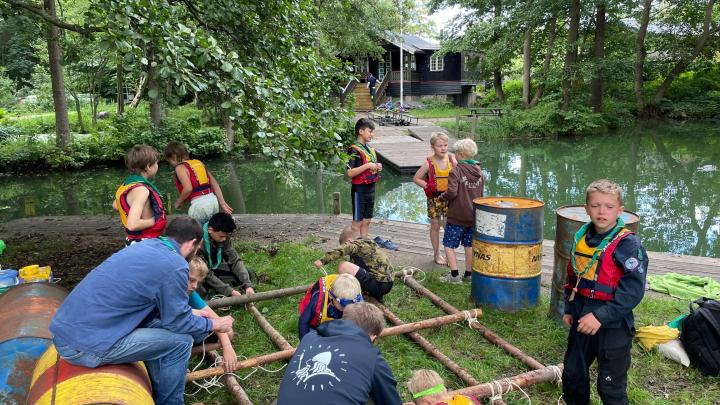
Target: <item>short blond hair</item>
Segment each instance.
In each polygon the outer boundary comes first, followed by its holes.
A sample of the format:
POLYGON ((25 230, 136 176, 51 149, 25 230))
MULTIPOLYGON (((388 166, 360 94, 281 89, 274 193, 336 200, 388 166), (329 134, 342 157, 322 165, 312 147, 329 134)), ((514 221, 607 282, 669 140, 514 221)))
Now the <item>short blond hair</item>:
POLYGON ((623 191, 621 187, 615 182, 608 179, 601 179, 594 181, 587 187, 586 192, 586 205, 589 200, 590 194, 593 192, 602 192, 600 193, 615 195, 617 198, 621 207, 623 204, 623 191))
POLYGON ((208 275, 209 269, 207 265, 203 259, 199 257, 194 257, 189 263, 189 273, 195 274, 203 279, 208 275))
POLYGON ((360 235, 359 231, 354 228, 350 227, 345 227, 341 232, 339 236, 339 244, 343 244, 344 243, 348 240, 353 240, 357 239, 360 235))
POLYGON ((343 309, 343 315, 342 319, 353 322, 371 336, 379 336, 384 328, 385 326, 385 321, 381 310, 375 306, 364 301, 357 303, 351 304, 343 309))
POLYGON ((449 139, 448 135, 443 132, 433 132, 431 135, 430 139, 430 143, 433 147, 437 142, 438 140, 442 140, 448 143, 449 139))
POLYGON ((353 276, 349 274, 339 274, 330 287, 330 290, 337 299, 355 300, 361 293, 361 287, 358 280, 353 276))
MULTIPOLYGON (((418 393, 429 389, 438 385, 444 384, 444 381, 438 373, 432 370, 426 369, 415 370, 412 377, 406 384, 408 389, 413 396, 418 393)), ((446 394, 447 390, 444 390, 443 392, 413 399, 414 403, 418 403, 421 398, 425 398, 437 396, 439 401, 446 394)))
POLYGON ((470 158, 474 157, 477 153, 477 145, 473 140, 469 139, 462 139, 458 141, 453 145, 453 150, 455 154, 459 154, 466 158, 470 158))

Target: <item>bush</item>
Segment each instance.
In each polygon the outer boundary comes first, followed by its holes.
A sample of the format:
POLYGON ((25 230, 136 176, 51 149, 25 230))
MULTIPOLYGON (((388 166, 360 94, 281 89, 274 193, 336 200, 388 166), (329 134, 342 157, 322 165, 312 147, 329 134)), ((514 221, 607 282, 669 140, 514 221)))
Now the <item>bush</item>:
POLYGON ((444 109, 451 108, 455 107, 453 102, 435 97, 431 98, 427 98, 422 100, 423 108, 430 109, 444 109))

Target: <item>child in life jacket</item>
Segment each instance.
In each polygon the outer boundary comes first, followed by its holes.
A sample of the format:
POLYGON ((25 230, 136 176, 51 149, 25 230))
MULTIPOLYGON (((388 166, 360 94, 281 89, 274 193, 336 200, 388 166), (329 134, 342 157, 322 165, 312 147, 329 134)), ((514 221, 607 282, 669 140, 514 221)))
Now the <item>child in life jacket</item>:
POLYGON ((378 162, 375 150, 367 144, 373 139, 374 123, 366 118, 359 118, 355 125, 356 142, 349 148, 348 152, 350 159, 347 165, 346 175, 351 178, 351 199, 353 210, 353 220, 352 225, 364 238, 368 237, 370 223, 373 217, 374 213, 375 183, 381 179, 382 164, 378 162))
POLYGON ((159 237, 164 231, 167 221, 161 193, 151 180, 157 174, 159 155, 157 150, 148 145, 136 145, 128 150, 125 160, 126 166, 133 173, 126 178, 116 192, 112 207, 119 212, 120 218, 127 235, 126 240, 126 246, 144 239, 159 237))
POLYGON ((333 319, 341 319, 343 314, 343 309, 348 305, 363 301, 360 284, 357 279, 348 274, 333 274, 319 278, 306 293, 299 306, 298 334, 300 339, 312 329, 316 329, 320 324, 333 319))
POLYGON ((445 133, 435 132, 431 134, 430 142, 433 153, 423 163, 414 176, 413 181, 424 190, 427 198, 427 213, 430 220, 430 239, 433 250, 434 263, 443 266, 447 265, 447 260, 442 254, 439 239, 439 230, 443 220, 447 214, 448 206, 447 202, 439 199, 440 194, 446 191, 450 172, 457 164, 454 156, 448 153, 448 146, 449 138, 445 133))
POLYGON ((565 312, 563 322, 570 327, 562 377, 563 387, 563 398, 566 404, 590 404, 590 366, 597 358, 597 391, 603 403, 628 404, 627 389, 627 372, 630 366, 632 340, 635 332, 633 310, 641 301, 644 295, 646 274, 648 267, 648 257, 639 237, 626 228, 622 219, 623 205, 622 191, 618 184, 603 178, 590 184, 586 191, 585 209, 591 221, 581 227, 575 235, 571 259, 567 268, 567 282, 565 286, 565 312))
POLYGON ((406 385, 412 396, 413 403, 417 405, 478 405, 482 403, 473 397, 463 395, 449 395, 442 379, 438 373, 432 370, 426 369, 415 370, 411 379, 406 385))
POLYGON ((220 186, 205 165, 199 160, 189 158, 189 154, 183 142, 172 141, 165 147, 165 160, 175 168, 173 177, 179 196, 173 205, 177 209, 186 201, 190 201, 189 216, 195 219, 201 224, 206 223, 212 215, 221 211, 231 214, 233 210, 225 201, 220 186))

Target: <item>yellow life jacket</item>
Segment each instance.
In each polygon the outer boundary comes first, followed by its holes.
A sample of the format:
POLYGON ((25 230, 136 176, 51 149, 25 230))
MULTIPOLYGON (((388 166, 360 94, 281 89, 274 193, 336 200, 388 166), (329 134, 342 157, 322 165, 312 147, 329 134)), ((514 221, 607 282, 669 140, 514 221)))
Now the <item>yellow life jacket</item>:
POLYGON ((325 281, 322 287, 323 289, 322 294, 323 300, 319 325, 327 321, 333 320, 334 318, 328 317, 327 313, 328 313, 327 309, 329 304, 329 300, 330 296, 329 291, 332 285, 339 275, 335 274, 325 276, 325 281))
POLYGON ((447 190, 449 174, 453 167, 452 163, 448 154, 445 159, 446 165, 446 169, 441 169, 435 160, 433 155, 430 160, 433 167, 434 175, 434 179, 436 183, 436 192, 443 192, 447 190))
MULTIPOLYGON (((613 299, 615 290, 622 275, 622 270, 613 262, 612 255, 620 240, 632 233, 629 229, 623 227, 598 255, 597 259, 593 262, 585 273, 580 276, 579 282, 572 264, 572 260, 568 263, 567 278, 567 283, 564 288, 573 289, 577 283, 577 292, 586 297, 606 301, 613 299)), ((577 269, 582 270, 587 268, 591 261, 598 247, 589 247, 586 242, 584 234, 577 242, 573 253, 575 260, 575 265, 577 269)))

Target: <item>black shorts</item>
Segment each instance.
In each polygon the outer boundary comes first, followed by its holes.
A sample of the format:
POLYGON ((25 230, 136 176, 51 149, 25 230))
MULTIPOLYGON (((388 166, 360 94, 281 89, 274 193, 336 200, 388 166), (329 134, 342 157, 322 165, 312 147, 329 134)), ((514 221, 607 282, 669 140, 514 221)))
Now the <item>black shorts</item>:
POLYGON ((351 196, 353 217, 353 221, 358 222, 364 219, 369 219, 373 218, 374 210, 374 190, 369 192, 357 191, 353 189, 351 192, 351 196))
POLYGON ((367 294, 380 301, 382 301, 382 297, 391 291, 393 284, 392 282, 380 282, 373 278, 371 274, 365 269, 361 267, 358 270, 355 275, 361 286, 362 291, 366 292, 367 294))

